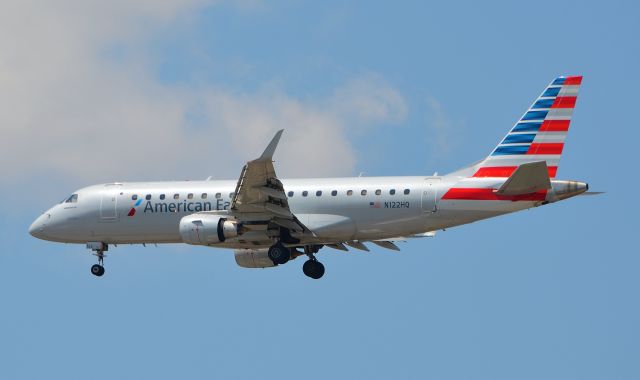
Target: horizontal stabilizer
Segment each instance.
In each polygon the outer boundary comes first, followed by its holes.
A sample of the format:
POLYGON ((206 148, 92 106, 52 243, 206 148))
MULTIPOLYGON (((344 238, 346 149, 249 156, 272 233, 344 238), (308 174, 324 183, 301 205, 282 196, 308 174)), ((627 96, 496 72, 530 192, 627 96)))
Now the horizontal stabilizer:
POLYGON ((551 188, 551 184, 547 165, 545 161, 538 161, 523 164, 518 167, 513 173, 496 192, 496 194, 508 196, 534 193, 541 190, 547 190, 551 188))

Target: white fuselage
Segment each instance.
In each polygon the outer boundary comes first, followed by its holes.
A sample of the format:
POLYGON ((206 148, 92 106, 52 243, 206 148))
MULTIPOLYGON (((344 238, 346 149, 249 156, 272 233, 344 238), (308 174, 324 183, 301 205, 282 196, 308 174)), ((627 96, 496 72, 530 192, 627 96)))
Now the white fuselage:
MULTIPOLYGON (((333 242, 379 240, 410 236, 463 224, 490 217, 533 207, 557 199, 552 188, 543 200, 443 200, 442 196, 460 180, 459 176, 439 177, 368 177, 282 180, 291 211, 314 234, 302 236, 302 243, 329 244, 333 242)), ((87 187, 77 191, 75 199, 57 204, 38 218, 30 228, 30 233, 40 238, 53 241, 74 243, 101 242, 109 244, 128 243, 182 243, 178 227, 182 217, 199 212, 225 213, 229 208, 237 181, 184 181, 179 182, 112 183, 87 187)), ((267 247, 273 244, 273 237, 267 234, 266 225, 248 225, 245 234, 215 245, 230 248, 254 248, 267 247)), ((496 189, 504 182, 504 178, 488 178, 480 181, 483 187, 496 189)))

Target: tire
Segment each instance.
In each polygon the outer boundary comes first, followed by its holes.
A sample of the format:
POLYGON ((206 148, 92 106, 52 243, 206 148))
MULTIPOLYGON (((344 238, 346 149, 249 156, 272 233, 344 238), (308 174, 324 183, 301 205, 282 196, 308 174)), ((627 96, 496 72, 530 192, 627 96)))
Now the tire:
POLYGON ((323 264, 316 260, 310 259, 303 264, 303 271, 305 275, 313 279, 318 279, 322 278, 325 272, 325 269, 323 264))
POLYGON ((279 265, 287 263, 291 257, 291 252, 289 248, 285 247, 282 243, 278 242, 269 248, 268 256, 274 264, 279 265))
POLYGON ((105 271, 104 267, 98 264, 94 264, 91 268, 91 273, 95 276, 99 277, 103 275, 105 272, 105 271))

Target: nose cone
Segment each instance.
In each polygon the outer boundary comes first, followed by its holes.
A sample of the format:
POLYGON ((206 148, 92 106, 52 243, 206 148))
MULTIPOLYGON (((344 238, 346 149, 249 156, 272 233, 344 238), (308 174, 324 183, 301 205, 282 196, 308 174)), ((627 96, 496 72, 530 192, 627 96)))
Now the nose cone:
POLYGON ((43 214, 36 219, 30 226, 28 230, 31 235, 37 238, 41 239, 45 239, 45 230, 46 224, 49 218, 50 218, 50 214, 43 214))

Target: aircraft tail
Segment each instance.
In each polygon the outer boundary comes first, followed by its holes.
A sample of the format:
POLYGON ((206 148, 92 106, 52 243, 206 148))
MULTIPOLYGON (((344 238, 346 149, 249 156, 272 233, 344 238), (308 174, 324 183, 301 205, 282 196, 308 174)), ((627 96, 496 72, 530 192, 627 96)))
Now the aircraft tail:
POLYGON ((474 177, 510 177, 521 164, 544 161, 548 169, 549 178, 555 178, 578 93, 582 80, 582 76, 561 76, 552 81, 505 137, 488 156, 482 161, 468 169, 472 169, 467 175, 474 177))

